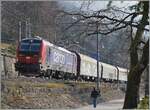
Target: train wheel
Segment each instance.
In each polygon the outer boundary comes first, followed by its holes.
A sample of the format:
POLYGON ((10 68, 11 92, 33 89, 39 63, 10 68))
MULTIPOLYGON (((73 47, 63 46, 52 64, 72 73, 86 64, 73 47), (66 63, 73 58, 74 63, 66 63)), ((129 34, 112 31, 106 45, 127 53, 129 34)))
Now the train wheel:
POLYGON ((50 80, 51 78, 51 70, 47 70, 47 75, 50 80))
POLYGON ((67 73, 64 73, 64 80, 67 80, 67 73))
POLYGON ((51 70, 51 77, 54 78, 56 77, 53 75, 55 75, 55 71, 51 70))
POLYGON ((46 80, 45 79, 45 73, 46 72, 42 71, 42 77, 41 75, 42 79, 46 80))

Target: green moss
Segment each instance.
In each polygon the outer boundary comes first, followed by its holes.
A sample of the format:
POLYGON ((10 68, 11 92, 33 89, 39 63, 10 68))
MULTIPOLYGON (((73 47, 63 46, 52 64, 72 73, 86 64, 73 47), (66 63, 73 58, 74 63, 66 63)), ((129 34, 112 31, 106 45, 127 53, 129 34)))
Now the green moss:
POLYGON ((13 55, 15 55, 16 51, 16 45, 14 44, 10 44, 2 43, 1 45, 0 43, 0 48, 1 48, 3 53, 13 55))
POLYGON ((7 49, 8 53, 14 55, 15 55, 16 51, 16 46, 14 45, 10 45, 7 49))
POLYGON ((149 97, 147 96, 143 98, 138 105, 138 109, 149 109, 149 97))

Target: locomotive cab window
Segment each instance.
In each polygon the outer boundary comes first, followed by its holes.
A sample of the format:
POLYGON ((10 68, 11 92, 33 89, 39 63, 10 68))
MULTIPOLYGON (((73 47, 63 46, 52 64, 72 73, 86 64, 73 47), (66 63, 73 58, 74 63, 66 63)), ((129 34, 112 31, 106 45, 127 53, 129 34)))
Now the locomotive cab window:
POLYGON ((29 39, 27 40, 25 40, 21 41, 19 51, 19 53, 26 55, 29 55, 33 54, 34 55, 39 53, 41 45, 41 40, 29 39))
POLYGON ((30 50, 33 51, 40 51, 40 44, 38 43, 32 43, 31 46, 30 50))

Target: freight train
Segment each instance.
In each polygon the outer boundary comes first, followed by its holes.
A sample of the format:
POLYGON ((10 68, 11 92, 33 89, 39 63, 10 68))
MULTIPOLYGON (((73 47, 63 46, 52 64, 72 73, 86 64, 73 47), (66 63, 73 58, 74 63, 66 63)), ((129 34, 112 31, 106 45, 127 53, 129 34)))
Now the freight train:
MULTIPOLYGON (((77 52, 70 51, 61 47, 59 47, 39 37, 35 37, 31 38, 27 38, 23 39, 20 41, 17 49, 16 58, 15 68, 19 75, 32 76, 42 77, 40 76, 52 78, 51 77, 59 79, 67 79, 78 80, 95 81, 97 78, 97 62, 95 59, 77 52)), ((107 81, 121 81, 126 82, 127 80, 127 69, 118 67, 119 66, 112 66, 112 65, 101 62, 99 62, 99 75, 102 80, 107 81)))

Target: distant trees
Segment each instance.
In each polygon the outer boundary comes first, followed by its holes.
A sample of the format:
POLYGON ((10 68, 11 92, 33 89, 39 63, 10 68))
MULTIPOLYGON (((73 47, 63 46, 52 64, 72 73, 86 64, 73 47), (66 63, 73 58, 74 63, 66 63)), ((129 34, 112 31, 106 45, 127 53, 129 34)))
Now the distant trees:
POLYGON ((55 1, 48 2, 44 1, 2 1, 2 8, 1 6, 2 12, 1 10, 2 16, 2 39, 9 35, 9 40, 10 38, 10 37, 15 40, 18 39, 18 28, 19 28, 18 24, 20 20, 22 23, 22 37, 25 37, 26 26, 25 22, 30 19, 32 36, 34 36, 36 35, 44 37, 46 39, 51 41, 52 42, 54 41, 55 31, 56 31, 54 27, 55 27, 55 19, 58 13, 59 6, 57 2, 55 1))
MULTIPOLYGON (((67 16, 62 13, 65 9, 61 8, 57 1, 49 1, 51 2, 40 1, 34 2, 36 1, 3 1, 2 4, 2 41, 4 41, 4 39, 7 43, 13 42, 11 43, 15 43, 18 38, 19 31, 18 28, 19 28, 18 24, 20 20, 22 23, 22 37, 25 37, 25 32, 26 30, 25 25, 26 19, 27 21, 30 17, 31 26, 31 30, 32 36, 33 36, 37 35, 42 37, 59 46, 67 47, 68 46, 72 44, 79 43, 76 45, 78 45, 83 48, 76 47, 74 47, 78 49, 73 49, 82 52, 93 57, 97 56, 96 55, 96 48, 95 50, 96 44, 95 46, 96 37, 93 37, 94 34, 91 34, 91 36, 85 38, 85 36, 88 36, 89 32, 91 32, 95 31, 95 24, 87 24, 87 22, 92 23, 93 21, 89 19, 90 20, 84 21, 86 20, 79 20, 82 22, 75 21, 77 20, 81 18, 82 17, 72 16, 67 16), (72 22, 78 22, 77 26, 73 26, 72 28, 65 29, 69 26, 72 25, 66 22, 74 23, 72 22), (9 38, 9 42, 8 41, 9 38)), ((102 38, 100 37, 100 49, 101 54, 100 55, 100 59, 105 62, 108 63, 117 65, 121 64, 125 68, 127 64, 128 65, 129 58, 127 57, 121 57, 123 56, 127 56, 128 52, 129 51, 125 48, 128 48, 129 38, 125 37, 129 35, 129 29, 123 29, 114 33, 102 38), (116 43, 113 43, 113 39, 116 39, 116 43), (118 51, 114 51, 116 47, 117 49, 118 47, 118 51), (123 43, 124 39, 125 40, 127 41, 123 43), (121 50, 127 50, 123 52, 121 50), (113 61, 109 59, 114 59, 113 61)), ((81 9, 77 9, 75 8, 71 11, 76 11, 81 9)), ((87 4, 82 4, 83 8, 87 4)), ((101 26, 104 27, 104 24, 101 26)), ((100 33, 99 36, 101 36, 100 33)))
POLYGON ((89 29, 87 35, 91 35, 99 33, 99 34, 103 35, 107 35, 116 31, 120 30, 124 28, 130 28, 130 38, 131 40, 129 53, 130 51, 130 70, 128 75, 128 79, 127 88, 125 99, 123 108, 125 109, 129 109, 136 108, 137 106, 138 101, 139 97, 139 86, 141 78, 141 75, 147 66, 149 62, 149 57, 148 59, 149 53, 149 40, 147 40, 143 41, 142 38, 145 37, 144 32, 146 32, 150 30, 145 26, 149 25, 148 19, 149 7, 149 2, 147 1, 140 1, 139 3, 131 7, 132 11, 132 12, 120 9, 116 7, 116 8, 111 7, 111 1, 109 4, 107 9, 95 11, 96 12, 86 12, 82 11, 78 12, 64 12, 65 14, 73 16, 77 16, 78 19, 69 26, 69 28, 75 24, 79 23, 80 22, 84 22, 87 26, 88 28, 91 27, 94 29, 91 31, 89 29), (100 25, 99 26, 98 30, 96 29, 96 25, 100 25), (139 49, 140 48, 141 48, 141 52, 140 54, 139 49), (141 47, 141 42, 143 46, 141 47), (139 16, 141 16, 141 20, 140 18, 139 16))

